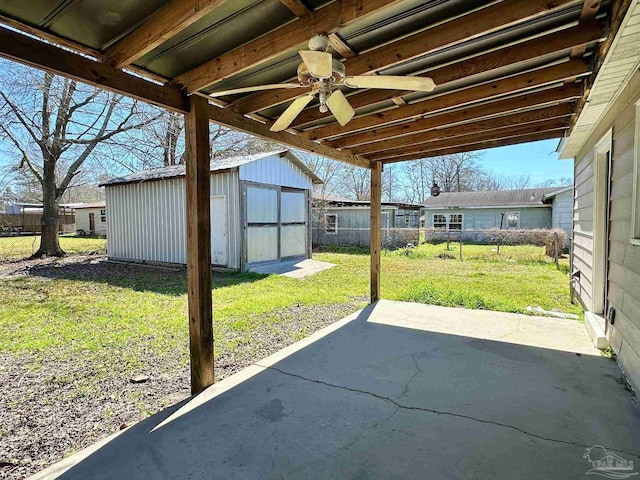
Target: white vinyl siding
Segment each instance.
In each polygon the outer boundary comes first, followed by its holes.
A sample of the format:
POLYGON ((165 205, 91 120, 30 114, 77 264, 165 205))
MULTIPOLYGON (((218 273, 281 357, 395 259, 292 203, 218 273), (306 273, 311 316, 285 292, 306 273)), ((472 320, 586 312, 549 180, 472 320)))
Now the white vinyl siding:
POLYGON ((635 108, 634 152, 634 159, 632 181, 633 181, 632 194, 632 219, 630 240, 632 244, 640 246, 640 102, 637 102, 635 108))

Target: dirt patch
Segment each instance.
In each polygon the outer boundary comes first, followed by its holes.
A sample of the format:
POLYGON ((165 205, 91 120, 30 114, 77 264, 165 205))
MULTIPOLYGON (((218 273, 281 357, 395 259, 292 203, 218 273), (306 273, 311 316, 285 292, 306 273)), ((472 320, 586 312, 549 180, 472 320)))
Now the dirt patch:
MULTIPOLYGON (((0 417, 0 479, 22 479, 118 430, 124 425, 129 425, 189 396, 188 345, 178 351, 159 352, 150 351, 142 341, 138 344, 125 346, 141 362, 131 365, 121 359, 125 356, 112 347, 95 352, 79 352, 71 356, 0 354, 0 383, 2 387, 0 417), (131 383, 129 379, 138 374, 148 375, 149 380, 142 383, 131 383)), ((261 315, 249 342, 216 357, 216 379, 222 379, 361 308, 366 298, 356 298, 347 303, 324 305, 298 305, 261 315)), ((32 275, 48 279, 72 277, 126 279, 128 270, 138 270, 143 266, 106 263, 103 254, 73 255, 63 258, 0 262, 0 277, 32 275)), ((158 275, 177 281, 184 276, 184 270, 158 270, 158 275)))

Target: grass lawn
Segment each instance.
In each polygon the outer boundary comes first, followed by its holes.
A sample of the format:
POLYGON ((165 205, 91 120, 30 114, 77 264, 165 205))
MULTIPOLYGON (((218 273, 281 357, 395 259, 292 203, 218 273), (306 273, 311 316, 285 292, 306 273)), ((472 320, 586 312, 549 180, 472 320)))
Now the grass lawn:
MULTIPOLYGON (((162 269, 105 262, 102 254, 66 257, 66 259, 22 264, 14 261, 29 254, 38 246, 32 237, 0 238, 0 384, 13 386, 0 394, 0 459, 14 465, 8 478, 22 478, 120 428, 188 395, 188 328, 186 312, 186 281, 184 269, 162 269), (146 373, 151 379, 145 384, 132 384, 127 380, 136 373, 146 373)), ((331 249, 314 253, 316 259, 333 263, 337 266, 302 280, 248 273, 213 273, 213 286, 216 377, 223 378, 367 304, 369 283, 369 258, 367 252, 355 249, 331 249)), ((452 243, 448 251, 445 243, 382 253, 382 296, 389 299, 525 313, 528 305, 574 313, 581 313, 569 302, 567 262, 566 258, 559 271, 539 247, 503 247, 499 255, 489 246, 463 245, 463 260, 458 259, 458 245, 452 243)), ((61 237, 62 248, 71 253, 104 252, 105 239, 61 237)))

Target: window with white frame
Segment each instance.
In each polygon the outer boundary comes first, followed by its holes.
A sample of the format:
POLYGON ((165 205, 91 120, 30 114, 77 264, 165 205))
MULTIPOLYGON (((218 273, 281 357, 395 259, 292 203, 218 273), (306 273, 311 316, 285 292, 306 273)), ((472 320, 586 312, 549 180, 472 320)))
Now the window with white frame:
POLYGON ((107 222, 106 221, 106 209, 101 209, 100 212, 101 220, 99 220, 103 223, 107 222))
POLYGON ((508 213, 507 214, 507 228, 510 229, 515 229, 519 228, 519 212, 510 212, 508 213))
POLYGON ((338 225, 338 218, 337 214, 328 214, 326 215, 325 216, 325 232, 328 233, 333 234, 337 233, 338 225))
POLYGON ((632 203, 632 225, 631 234, 632 236, 630 240, 632 244, 640 246, 640 101, 636 103, 635 120, 635 133, 634 156, 633 186, 632 203))
POLYGON ((438 214, 434 214, 433 217, 433 227, 435 228, 446 229, 446 219, 445 215, 438 214))
POLYGON ((450 214, 449 216, 449 220, 448 229, 451 230, 462 230, 463 219, 463 215, 461 214, 450 214))

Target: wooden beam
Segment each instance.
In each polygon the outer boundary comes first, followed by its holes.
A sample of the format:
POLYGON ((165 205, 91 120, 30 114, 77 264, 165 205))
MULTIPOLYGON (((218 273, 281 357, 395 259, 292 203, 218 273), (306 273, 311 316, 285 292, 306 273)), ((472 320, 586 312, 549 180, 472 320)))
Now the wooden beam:
POLYGON ((386 124, 401 121, 408 121, 427 113, 485 100, 502 95, 524 90, 534 87, 547 85, 570 78, 588 75, 590 71, 590 66, 582 60, 572 60, 567 62, 468 88, 439 96, 430 96, 411 104, 376 113, 355 118, 344 127, 338 124, 332 124, 304 132, 310 139, 322 139, 335 137, 386 124))
POLYGON ((209 116, 212 121, 262 138, 275 141, 309 152, 325 156, 333 159, 365 168, 370 168, 370 161, 362 156, 354 155, 347 151, 340 151, 328 146, 308 139, 300 135, 295 135, 286 131, 278 132, 273 132, 269 130, 269 125, 260 123, 230 110, 211 105, 209 107, 209 116))
MULTIPOLYGON (((590 21, 595 18, 597 14, 601 4, 601 0, 584 0, 583 6, 580 14, 579 21, 581 24, 590 21)), ((579 58, 583 56, 586 50, 586 45, 579 45, 572 48, 571 53, 571 58, 579 58)))
POLYGON ((370 199, 370 302, 374 303, 380 300, 380 289, 381 283, 380 279, 381 273, 381 211, 382 189, 382 165, 379 161, 372 165, 371 176, 370 199))
MULTIPOLYGON (((0 28, 0 56, 34 67, 138 99, 177 112, 186 113, 190 111, 190 102, 184 92, 156 84, 77 54, 13 31, 0 28)), ((371 165, 368 160, 360 156, 353 155, 346 151, 339 151, 333 148, 287 132, 270 132, 268 126, 231 111, 212 106, 209 112, 211 120, 222 125, 285 144, 295 148, 319 154, 337 160, 367 168, 371 165)))
POLYGON ((117 68, 122 68, 134 62, 158 46, 199 20, 206 15, 226 2, 228 0, 173 0, 150 16, 145 22, 105 51, 101 61, 117 68))
POLYGON ((517 96, 499 100, 477 106, 473 106, 432 115, 414 121, 391 126, 385 126, 335 140, 336 141, 325 143, 335 148, 352 148, 359 145, 373 144, 377 142, 430 130, 437 127, 442 127, 467 121, 476 120, 490 116, 546 107, 550 105, 572 101, 582 96, 582 85, 572 84, 556 88, 533 93, 527 92, 517 96))
POLYGON ((458 124, 450 127, 434 129, 413 134, 363 145, 351 149, 352 153, 368 155, 378 152, 394 152, 399 149, 454 137, 462 136, 485 131, 516 127, 523 125, 539 124, 541 122, 549 122, 561 118, 566 118, 574 113, 574 105, 570 103, 565 103, 560 105, 509 114, 504 116, 482 119, 470 123, 458 124))
POLYGON ((191 394, 197 394, 214 383, 212 290, 210 203, 210 160, 208 100, 198 96, 191 96, 190 101, 190 110, 185 117, 185 133, 187 152, 186 168, 187 256, 187 279, 191 374, 191 394))
POLYGON ((524 135, 559 130, 565 130, 569 128, 569 122, 568 118, 561 118, 552 120, 544 120, 530 124, 526 124, 476 132, 464 135, 459 135, 455 136, 414 145, 409 145, 372 154, 368 157, 373 161, 377 161, 389 159, 398 156, 420 153, 426 150, 436 150, 481 142, 514 137, 524 135))
POLYGON ((475 151, 498 147, 532 142, 563 137, 565 134, 565 130, 554 130, 554 131, 538 133, 511 138, 503 139, 499 139, 472 144, 457 146, 435 150, 426 150, 423 152, 415 154, 409 154, 388 159, 383 161, 383 163, 393 163, 419 159, 465 152, 475 151))
POLYGON ((330 46, 339 54, 344 58, 351 58, 356 56, 356 52, 336 33, 333 33, 329 35, 330 46))
POLYGON ((16 32, 0 28, 0 56, 34 67, 113 91, 175 111, 184 113, 189 111, 189 100, 181 91, 164 87, 74 53, 16 32))
MULTIPOLYGON (((606 37, 604 23, 597 21, 587 23, 549 34, 444 66, 419 75, 421 77, 431 77, 439 88, 448 83, 478 74, 495 70, 570 49, 575 46, 582 45, 601 40, 606 37)), ((353 94, 348 96, 349 102, 355 109, 391 100, 395 97, 409 94, 414 92, 407 91, 371 89, 353 94)), ((293 123, 294 127, 330 116, 330 113, 321 113, 317 107, 311 107, 300 114, 293 123)))
POLYGON ((175 77, 170 84, 186 88, 188 92, 194 92, 214 83, 244 71, 256 65, 267 61, 292 49, 303 47, 306 41, 315 34, 324 33, 328 34, 345 27, 392 4, 401 2, 398 0, 337 0, 319 9, 223 54, 175 77))
POLYGON ((303 17, 311 12, 307 6, 300 0, 280 0, 281 3, 289 9, 292 13, 298 17, 303 17))
MULTIPOLYGON (((547 0, 505 0, 495 5, 489 6, 454 19, 437 25, 412 35, 369 51, 365 54, 348 59, 344 63, 348 75, 360 75, 377 71, 439 50, 443 48, 547 13, 574 3, 574 0, 558 0, 551 2, 547 0)), ((285 102, 302 94, 291 90, 273 90, 247 96, 235 102, 233 110, 243 113, 256 112, 277 104, 285 102)))

